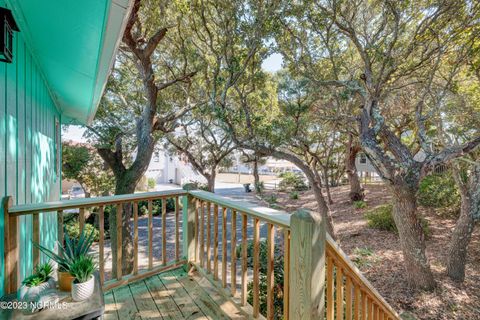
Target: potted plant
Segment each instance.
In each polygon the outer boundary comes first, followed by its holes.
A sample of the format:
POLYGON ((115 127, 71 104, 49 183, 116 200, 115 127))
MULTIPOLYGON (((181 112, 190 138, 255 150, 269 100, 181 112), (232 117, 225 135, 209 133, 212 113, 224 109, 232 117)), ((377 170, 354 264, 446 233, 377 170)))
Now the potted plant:
POLYGON ((71 292, 73 301, 82 301, 88 299, 92 294, 94 290, 94 277, 93 273, 96 267, 92 256, 88 255, 84 255, 77 258, 70 267, 70 272, 75 278, 72 283, 72 290, 71 292))
MULTIPOLYGON (((47 290, 54 289, 56 285, 55 281, 52 276, 53 271, 53 267, 50 263, 46 263, 41 265, 37 265, 34 270, 33 274, 29 276, 22 281, 22 286, 20 287, 19 294, 20 301, 25 302, 37 302, 42 294, 47 290)), ((29 309, 28 312, 33 312, 34 310, 29 309)))
POLYGON ((65 240, 65 246, 58 242, 58 254, 40 244, 34 243, 34 246, 38 247, 41 251, 58 264, 58 281, 59 289, 63 291, 71 291, 71 284, 75 277, 71 275, 70 268, 71 266, 79 257, 87 255, 94 240, 94 229, 87 236, 84 228, 78 238, 71 238, 68 234, 68 232, 64 232, 65 240))

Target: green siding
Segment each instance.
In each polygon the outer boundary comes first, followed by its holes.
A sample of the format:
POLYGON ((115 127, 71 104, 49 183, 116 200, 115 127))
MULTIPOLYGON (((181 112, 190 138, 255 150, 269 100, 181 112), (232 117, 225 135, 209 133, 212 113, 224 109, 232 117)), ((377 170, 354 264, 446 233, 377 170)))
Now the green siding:
MULTIPOLYGON (((55 163, 57 149, 55 135, 59 134, 56 129, 55 120, 60 121, 60 115, 50 95, 42 74, 20 32, 15 34, 14 43, 14 61, 10 64, 0 62, 0 196, 13 196, 15 204, 19 204, 57 200, 60 198, 60 181, 55 163)), ((25 216, 20 218, 20 273, 22 279, 32 271, 32 216, 25 216)), ((56 213, 41 213, 40 218, 41 242, 53 248, 56 238, 56 213)), ((3 260, 3 235, 0 239, 0 279, 2 284, 4 277, 3 260)), ((3 212, 0 212, 0 229, 3 230, 3 212)), ((0 0, 0 6, 6 7, 4 0, 0 0)), ((3 295, 3 285, 0 285, 0 296, 3 295)))

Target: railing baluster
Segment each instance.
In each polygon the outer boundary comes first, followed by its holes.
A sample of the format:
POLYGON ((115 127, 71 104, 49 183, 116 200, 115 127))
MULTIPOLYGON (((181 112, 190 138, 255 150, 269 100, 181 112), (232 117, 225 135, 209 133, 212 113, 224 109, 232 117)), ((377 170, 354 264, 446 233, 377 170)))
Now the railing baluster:
POLYGON ((13 204, 13 197, 8 196, 3 199, 2 207, 3 205, 4 223, 4 264, 5 262, 4 271, 4 292, 8 294, 13 293, 17 290, 20 278, 19 261, 19 228, 18 217, 12 216, 10 215, 9 211, 13 204))
POLYGON ((254 218, 253 231, 253 236, 254 240, 253 245, 253 317, 256 318, 259 316, 259 307, 260 303, 259 298, 259 239, 260 223, 258 218, 254 218))
POLYGON ((361 306, 362 310, 361 314, 362 314, 361 318, 362 320, 366 320, 367 318, 367 311, 368 313, 367 306, 367 302, 366 293, 367 292, 363 291, 361 293, 361 306))
POLYGON ((367 315, 366 319, 373 319, 373 310, 372 299, 368 297, 367 298, 367 315))
POLYGON ((244 307, 247 303, 247 244, 248 246, 247 239, 247 215, 242 213, 242 268, 241 291, 241 303, 244 307))
POLYGON ((200 240, 199 238, 200 248, 199 252, 200 256, 200 264, 202 268, 205 268, 205 209, 205 205, 203 201, 200 201, 200 205, 199 212, 201 216, 200 217, 200 240))
POLYGON ((227 285, 227 210, 224 206, 222 209, 222 284, 225 289, 227 285))
POLYGON ((355 282, 354 295, 354 318, 355 320, 360 319, 360 289, 358 284, 356 283, 355 282))
POLYGON ((134 244, 133 242, 134 248, 134 258, 133 273, 134 275, 138 274, 138 202, 133 202, 133 206, 134 224, 134 244))
POLYGON ((79 211, 79 227, 80 233, 84 230, 85 220, 85 208, 80 208, 79 211))
POLYGON ((267 224, 267 319, 273 319, 274 317, 274 258, 274 244, 275 230, 273 224, 267 224))
POLYGON ((333 260, 330 256, 327 259, 327 276, 326 274, 327 282, 327 290, 326 294, 327 308, 327 320, 333 320, 334 318, 334 280, 334 273, 333 271, 334 267, 333 260))
POLYGON ((99 206, 98 212, 99 232, 99 265, 100 283, 103 287, 104 281, 104 229, 104 208, 103 206, 99 206))
POLYGON ((64 237, 64 227, 63 210, 58 210, 57 213, 57 241, 61 244, 63 245, 64 237))
MULTIPOLYGON (((34 213, 33 215, 32 228, 33 228, 32 233, 32 241, 35 243, 39 244, 40 242, 40 230, 39 232, 40 224, 39 213, 34 213)), ((40 252, 38 247, 34 246, 32 246, 33 254, 33 265, 35 266, 39 264, 40 262, 40 252)))
POLYGON ((116 229, 117 234, 116 245, 117 249, 117 253, 116 270, 117 280, 121 280, 122 278, 122 229, 123 231, 122 222, 123 206, 120 202, 120 204, 117 204, 116 219, 117 231, 116 229))
POLYGON ((178 262, 180 258, 180 252, 179 229, 179 196, 175 197, 175 261, 178 262))
MULTIPOLYGON (((194 261, 198 262, 201 258, 200 253, 200 242, 199 229, 200 231, 199 222, 199 217, 200 209, 199 205, 201 204, 200 200, 196 199, 194 199, 190 202, 195 206, 194 209, 195 214, 194 217, 194 232, 195 256, 194 261)), ((183 230, 183 238, 186 239, 185 234, 185 230, 183 230)), ((185 222, 182 223, 185 224, 185 222)))
POLYGON ((290 275, 290 230, 285 228, 283 233, 284 239, 284 290, 283 295, 284 299, 283 303, 284 309, 284 318, 285 320, 289 319, 289 303, 290 295, 289 297, 290 287, 289 283, 290 275))
POLYGON ((343 273, 341 268, 337 265, 336 272, 336 319, 343 319, 343 289, 343 273))
POLYGON ((346 320, 352 320, 352 282, 350 277, 348 276, 346 276, 346 285, 345 289, 346 293, 345 296, 346 310, 345 315, 346 320))
POLYGON ((214 204, 213 216, 214 218, 214 236, 213 247, 214 245, 213 254, 214 273, 213 276, 214 280, 218 280, 218 229, 218 205, 214 204))
POLYGON ((236 211, 232 209, 231 222, 231 275, 231 292, 232 296, 235 296, 236 292, 236 211))
POLYGON ((168 199, 163 197, 162 202, 162 264, 166 266, 167 260, 167 249, 166 226, 166 204, 168 199))
POLYGON ((207 225, 206 246, 207 246, 206 250, 207 254, 206 260, 207 266, 207 273, 211 273, 211 257, 210 253, 211 253, 210 247, 211 247, 210 243, 211 231, 211 207, 210 202, 206 202, 207 225))
POLYGON ((148 200, 148 269, 152 269, 153 265, 153 209, 152 200, 148 200))

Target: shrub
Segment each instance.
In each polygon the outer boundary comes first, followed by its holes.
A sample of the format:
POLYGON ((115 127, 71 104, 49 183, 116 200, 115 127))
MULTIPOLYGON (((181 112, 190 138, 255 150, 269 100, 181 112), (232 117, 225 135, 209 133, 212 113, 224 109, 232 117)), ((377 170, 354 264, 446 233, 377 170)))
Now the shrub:
POLYGON ((375 208, 369 211, 364 215, 367 221, 369 227, 381 230, 392 231, 397 231, 392 212, 394 207, 390 204, 386 204, 388 205, 383 205, 375 208))
MULTIPOLYGON (((152 208, 153 214, 154 216, 161 215, 162 213, 162 199, 152 200, 152 208)), ((139 214, 144 215, 148 214, 148 201, 140 201, 138 205, 139 207, 139 214)), ((168 198, 166 201, 166 212, 170 212, 175 210, 175 203, 174 198, 168 198)))
POLYGON ((358 268, 369 267, 374 263, 378 261, 379 257, 375 255, 373 250, 367 247, 362 248, 356 247, 353 251, 353 253, 351 257, 352 263, 353 261, 358 268))
MULTIPOLYGON (((70 238, 78 240, 80 235, 80 230, 79 225, 77 221, 73 221, 73 222, 67 224, 65 229, 68 234, 70 238)), ((89 234, 93 232, 93 237, 94 241, 99 241, 99 230, 95 228, 96 227, 91 224, 88 223, 84 224, 85 234, 89 234)))
POLYGON ((441 208, 459 208, 460 204, 460 195, 454 181, 453 177, 449 174, 433 174, 425 177, 420 183, 419 190, 417 194, 419 204, 426 207, 441 208))
MULTIPOLYGON (((274 319, 280 319, 283 317, 283 299, 284 277, 284 268, 283 253, 281 249, 277 246, 274 253, 274 295, 273 293, 274 301, 274 319)), ((260 313, 265 316, 267 311, 267 281, 266 277, 267 273, 268 252, 268 248, 266 240, 262 240, 259 244, 259 301, 260 313)), ((253 242, 249 241, 247 245, 247 265, 249 268, 253 268, 253 242)), ((248 291, 247 301, 251 304, 253 304, 253 281, 249 282, 247 287, 248 291)), ((242 253, 242 245, 238 245, 236 251, 237 257, 240 258, 242 253)))
POLYGON ((290 194, 290 199, 295 200, 299 199, 299 193, 296 191, 292 191, 290 194))
POLYGON ((302 176, 298 174, 291 172, 286 172, 279 175, 279 177, 283 179, 282 180, 279 184, 279 189, 283 191, 292 191, 290 190, 299 191, 303 191, 308 189, 308 188, 302 176))
POLYGON ((365 201, 359 200, 361 201, 355 201, 353 202, 353 206, 357 209, 362 209, 367 207, 367 203, 365 201))
POLYGON ((147 182, 148 186, 148 189, 154 189, 156 187, 156 183, 154 178, 148 178, 147 182))
MULTIPOLYGON (((375 229, 382 230, 397 232, 398 231, 394 221, 393 214, 393 207, 391 204, 387 204, 375 208, 369 211, 364 215, 367 220, 368 226, 375 229)), ((428 222, 424 217, 420 217, 420 222, 423 230, 426 237, 429 237, 430 233, 428 222)))
POLYGON ((258 193, 262 193, 264 190, 264 183, 265 182, 261 181, 255 184, 255 191, 258 193))
POLYGON ((271 205, 277 203, 277 196, 274 194, 272 194, 268 196, 265 198, 265 202, 266 201, 271 205))

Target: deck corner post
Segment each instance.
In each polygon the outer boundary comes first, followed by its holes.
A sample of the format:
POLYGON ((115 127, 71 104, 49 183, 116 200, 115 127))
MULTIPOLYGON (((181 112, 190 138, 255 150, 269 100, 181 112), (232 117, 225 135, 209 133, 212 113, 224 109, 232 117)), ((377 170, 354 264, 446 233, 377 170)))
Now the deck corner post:
POLYGON ((310 212, 306 210, 300 210, 291 215, 290 227, 291 233, 290 270, 289 285, 290 289, 289 296, 289 319, 303 319, 307 320, 320 319, 324 319, 325 307, 325 265, 326 235, 325 222, 318 213, 310 212))
POLYGON ((188 262, 196 260, 195 254, 196 250, 195 235, 195 218, 196 210, 194 198, 191 194, 182 197, 182 202, 183 206, 182 215, 183 241, 183 253, 185 258, 188 262))
POLYGON ((19 255, 18 245, 19 239, 19 230, 16 216, 12 216, 9 211, 13 204, 13 197, 9 196, 3 198, 2 204, 4 215, 4 291, 6 295, 14 292, 18 289, 19 271, 18 261, 19 255))

